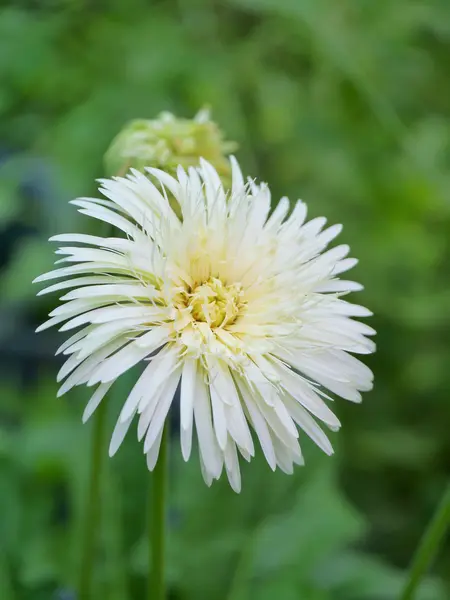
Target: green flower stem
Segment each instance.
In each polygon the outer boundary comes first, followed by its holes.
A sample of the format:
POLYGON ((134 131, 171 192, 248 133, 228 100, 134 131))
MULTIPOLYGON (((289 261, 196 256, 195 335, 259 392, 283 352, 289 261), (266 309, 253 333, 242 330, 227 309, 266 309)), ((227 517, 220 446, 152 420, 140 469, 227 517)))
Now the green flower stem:
POLYGON ((430 523, 425 531, 413 558, 405 587, 400 597, 400 600, 412 600, 423 576, 426 572, 430 564, 433 560, 450 523, 450 484, 448 484, 443 496, 430 523))
POLYGON ((81 567, 80 571, 79 590, 79 600, 91 600, 92 594, 92 583, 93 567, 95 562, 96 534, 100 517, 100 487, 106 418, 106 399, 103 400, 93 416, 94 421, 91 441, 90 464, 90 475, 86 498, 85 513, 83 523, 81 567))
POLYGON ((149 575, 148 600, 165 600, 166 596, 164 569, 165 545, 166 513, 166 493, 167 483, 168 449, 169 441, 168 424, 165 423, 158 460, 153 473, 151 489, 151 500, 149 514, 149 575))

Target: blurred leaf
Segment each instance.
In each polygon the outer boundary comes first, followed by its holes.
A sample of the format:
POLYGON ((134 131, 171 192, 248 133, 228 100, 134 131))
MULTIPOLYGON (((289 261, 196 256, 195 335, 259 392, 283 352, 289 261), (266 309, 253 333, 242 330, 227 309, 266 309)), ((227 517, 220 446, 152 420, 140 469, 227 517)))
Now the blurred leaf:
MULTIPOLYGON (((0 555, 6 556, 8 550, 17 549, 20 539, 20 524, 23 507, 21 503, 18 476, 11 469, 0 469, 0 513, 2 516, 0 523, 0 555)), ((5 569, 7 565, 3 565, 5 569)))
POLYGON ((18 217, 22 209, 22 204, 17 193, 17 187, 15 183, 2 178, 0 181, 0 227, 3 227, 18 217))
POLYGON ((52 556, 51 543, 51 538, 39 536, 37 539, 27 540, 27 544, 21 557, 22 561, 21 580, 25 586, 34 587, 52 580, 57 576, 57 567, 52 556))
POLYGON ((9 572, 8 566, 4 556, 0 555, 0 577, 2 596, 2 600, 16 600, 16 596, 14 592, 13 585, 9 572))
POLYGON ((268 575, 275 569, 287 566, 296 566, 297 574, 307 578, 319 560, 341 547, 359 538, 365 529, 361 518, 340 495, 333 481, 329 469, 324 469, 309 481, 307 486, 298 490, 292 509, 280 515, 268 519, 259 526, 254 541, 253 576, 258 577, 268 575), (275 554, 271 551, 274 547, 278 549, 275 554))
POLYGON ((3 275, 2 280, 2 298, 3 302, 21 301, 26 300, 33 296, 38 291, 31 287, 31 279, 41 273, 50 270, 51 258, 51 250, 48 244, 42 240, 34 238, 28 238, 22 242, 14 258, 10 263, 7 270, 3 275))
MULTIPOLYGON (((377 558, 351 552, 343 552, 324 565, 320 572, 320 583, 333 591, 333 598, 340 598, 347 600, 396 600, 402 591, 405 579, 405 575, 393 568, 388 566, 377 558)), ((432 580, 426 580, 417 593, 417 600, 443 600, 446 596, 442 585, 432 580)))

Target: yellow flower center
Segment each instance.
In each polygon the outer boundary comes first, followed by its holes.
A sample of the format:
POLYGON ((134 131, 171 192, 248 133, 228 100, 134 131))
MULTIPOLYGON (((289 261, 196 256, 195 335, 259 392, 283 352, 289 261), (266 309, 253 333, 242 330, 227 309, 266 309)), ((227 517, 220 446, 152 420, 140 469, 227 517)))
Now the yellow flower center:
POLYGON ((205 322, 211 327, 218 327, 233 323, 244 305, 242 298, 243 293, 241 284, 226 285, 220 280, 211 276, 206 282, 194 288, 192 292, 188 295, 188 305, 191 309, 192 318, 196 321, 205 322))

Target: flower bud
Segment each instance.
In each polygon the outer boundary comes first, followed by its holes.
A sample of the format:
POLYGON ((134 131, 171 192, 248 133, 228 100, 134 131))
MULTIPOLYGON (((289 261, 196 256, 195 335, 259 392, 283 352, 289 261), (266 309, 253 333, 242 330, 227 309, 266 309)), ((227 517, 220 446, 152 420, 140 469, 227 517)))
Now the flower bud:
POLYGON ((156 119, 150 120, 139 119, 129 122, 116 137, 105 154, 105 166, 108 175, 124 175, 132 167, 142 171, 147 167, 156 167, 174 175, 178 164, 186 169, 191 166, 197 166, 201 156, 209 161, 215 168, 221 177, 226 188, 230 186, 230 165, 227 155, 236 149, 237 143, 224 140, 223 133, 215 122, 211 120, 208 109, 203 109, 192 119, 181 119, 168 112, 163 112, 156 119))

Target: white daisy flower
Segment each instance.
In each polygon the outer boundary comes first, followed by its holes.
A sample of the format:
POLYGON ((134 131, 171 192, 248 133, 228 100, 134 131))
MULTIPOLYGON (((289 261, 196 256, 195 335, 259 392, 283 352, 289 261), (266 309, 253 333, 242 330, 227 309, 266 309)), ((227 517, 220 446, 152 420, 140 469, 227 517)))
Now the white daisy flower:
POLYGON ((180 384, 180 435, 183 458, 189 460, 194 428, 197 434, 202 475, 209 486, 225 469, 234 491, 241 487, 238 453, 248 460, 255 454, 254 441, 258 441, 270 467, 292 473, 294 464, 303 464, 298 432, 304 432, 328 455, 333 449, 318 421, 335 432, 341 424, 329 407, 327 391, 354 402, 361 402, 360 392, 372 389, 372 371, 349 353, 366 354, 375 351, 374 343, 366 337, 375 333, 373 329, 352 318, 370 316, 368 309, 345 301, 342 295, 362 289, 359 284, 338 278, 358 261, 347 257, 350 248, 345 244, 324 251, 341 230, 340 224, 324 229, 324 217, 305 222, 307 206, 299 200, 288 217, 290 202, 283 197, 270 215, 271 200, 268 185, 245 182, 234 158, 232 191, 225 193, 216 169, 203 160, 199 169, 178 170, 176 179, 161 170, 147 169, 160 188, 135 169, 125 178, 102 180, 100 190, 106 199, 83 198, 73 201, 80 212, 118 228, 125 236, 105 238, 81 234, 58 235, 50 239, 65 244, 57 253, 64 256, 60 262, 74 263, 38 277, 36 281, 65 279, 45 289, 40 294, 73 288, 62 296, 63 304, 50 313, 50 319, 37 330, 64 323, 60 331, 78 330, 57 351, 69 356, 58 375, 61 395, 77 385, 97 386, 84 412, 83 421, 88 420, 116 379, 139 362, 146 366, 123 405, 110 445, 110 456, 117 451, 134 417, 138 417, 138 438, 142 441, 150 471, 156 464, 164 425, 177 388, 180 384), (169 205, 168 192, 179 202, 181 220, 169 205))

